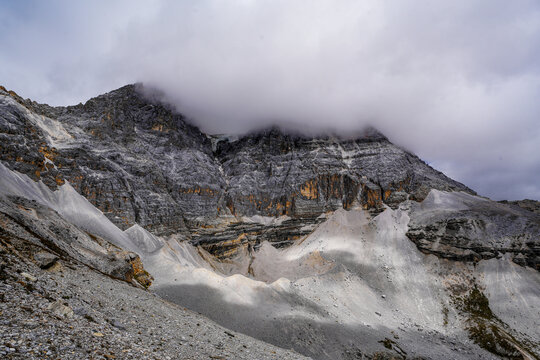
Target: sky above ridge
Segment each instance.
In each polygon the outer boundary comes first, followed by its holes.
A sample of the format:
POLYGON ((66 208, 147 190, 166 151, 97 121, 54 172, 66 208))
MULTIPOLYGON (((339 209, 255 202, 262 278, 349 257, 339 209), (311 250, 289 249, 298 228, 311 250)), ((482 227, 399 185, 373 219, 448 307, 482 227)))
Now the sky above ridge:
POLYGON ((269 0, 99 1, 85 2, 53 1, 0 1, 0 84, 26 98, 53 105, 76 104, 129 83, 140 82, 164 92, 167 100, 205 131, 213 133, 240 133, 277 122, 302 130, 314 131, 328 129, 346 134, 369 125, 376 127, 395 143, 414 152, 431 165, 483 195, 496 199, 540 198, 540 3, 536 0, 456 0, 443 2, 424 0, 327 0, 269 0))

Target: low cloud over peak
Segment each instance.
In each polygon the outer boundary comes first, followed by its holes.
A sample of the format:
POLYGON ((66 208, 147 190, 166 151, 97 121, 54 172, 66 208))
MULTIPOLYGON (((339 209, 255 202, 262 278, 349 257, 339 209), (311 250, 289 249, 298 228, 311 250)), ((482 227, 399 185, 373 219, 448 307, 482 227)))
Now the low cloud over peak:
POLYGON ((386 1, 199 1, 114 2, 78 3, 67 1, 3 4, 0 13, 0 77, 6 86, 26 97, 56 105, 77 103, 128 83, 141 82, 164 92, 166 100, 192 119, 205 131, 215 133, 242 133, 274 123, 288 123, 301 130, 313 132, 329 128, 344 133, 373 125, 396 143, 413 151, 437 168, 482 194, 498 199, 540 198, 540 101, 540 4, 536 1, 455 1, 443 3, 424 0, 386 1))

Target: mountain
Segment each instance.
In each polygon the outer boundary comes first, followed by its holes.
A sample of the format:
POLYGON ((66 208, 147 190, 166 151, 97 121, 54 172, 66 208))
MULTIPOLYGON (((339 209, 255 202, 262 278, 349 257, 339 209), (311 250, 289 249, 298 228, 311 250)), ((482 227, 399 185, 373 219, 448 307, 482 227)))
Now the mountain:
POLYGON ((206 135, 182 115, 138 84, 129 85, 75 106, 53 107, 22 98, 0 87, 0 210, 3 241, 34 265, 43 250, 53 257, 133 285, 203 314, 225 327, 314 358, 382 358, 386 357, 465 358, 538 358, 540 354, 540 217, 533 202, 508 203, 491 201, 434 169, 413 154, 391 143, 385 136, 371 127, 350 137, 327 134, 312 136, 272 127, 237 136, 206 135))
MULTIPOLYGON (((370 128, 357 138, 346 140, 328 136, 314 138, 284 133, 276 127, 249 134, 233 141, 225 137, 208 136, 189 124, 185 118, 163 105, 147 100, 137 85, 129 85, 76 106, 53 108, 22 99, 15 95, 3 96, 0 128, 3 146, 0 159, 10 168, 42 181, 53 190, 67 181, 118 226, 125 229, 137 223, 158 236, 183 232, 196 243, 214 243, 215 233, 209 226, 226 226, 228 234, 221 243, 227 243, 238 238, 242 231, 237 224, 227 227, 230 217, 255 216, 288 216, 298 220, 286 222, 285 229, 269 234, 271 241, 285 242, 303 235, 301 228, 316 221, 322 213, 359 204, 368 209, 381 210, 384 204, 394 207, 407 198, 422 200, 430 189, 472 191, 431 168, 415 156, 393 145, 383 135, 370 128)), ((260 235, 262 230, 247 224, 249 231, 260 235)))

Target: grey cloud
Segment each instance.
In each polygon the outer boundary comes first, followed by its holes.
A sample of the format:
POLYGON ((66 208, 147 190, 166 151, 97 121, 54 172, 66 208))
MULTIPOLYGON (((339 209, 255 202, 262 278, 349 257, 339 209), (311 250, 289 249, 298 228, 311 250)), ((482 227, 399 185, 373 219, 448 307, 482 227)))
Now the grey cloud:
POLYGON ((54 104, 76 103, 125 84, 140 81, 164 91, 168 101, 190 117, 203 129, 210 132, 242 132, 274 122, 287 122, 304 130, 333 128, 344 134, 370 124, 380 129, 393 141, 413 151, 450 176, 493 198, 540 198, 540 96, 540 4, 536 1, 513 1, 493 0, 438 2, 423 0, 410 0, 395 2, 374 0, 358 1, 211 1, 116 2, 99 1, 88 4, 65 1, 19 5, 2 5, 0 45, 0 82, 27 97, 54 104))

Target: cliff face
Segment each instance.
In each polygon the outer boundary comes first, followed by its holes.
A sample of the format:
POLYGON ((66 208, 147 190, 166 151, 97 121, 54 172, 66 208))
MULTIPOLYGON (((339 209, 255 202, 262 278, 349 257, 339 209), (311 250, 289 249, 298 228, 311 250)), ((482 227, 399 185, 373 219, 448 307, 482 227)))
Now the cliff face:
POLYGON ((378 213, 385 203, 394 208, 406 198, 422 200, 430 189, 472 191, 428 166, 417 157, 392 144, 381 134, 370 128, 356 139, 341 139, 337 137, 308 137, 286 133, 274 128, 248 134, 234 141, 224 137, 208 136, 187 122, 185 118, 165 105, 143 96, 139 85, 129 85, 75 106, 55 108, 19 98, 15 93, 0 89, 0 159, 10 168, 42 181, 53 190, 67 181, 118 226, 125 229, 137 223, 158 236, 180 233, 218 255, 229 255, 239 248, 257 244, 260 240, 252 240, 263 234, 265 239, 283 244, 309 233, 306 227, 319 222, 318 217, 326 212, 358 205, 378 213), (268 227, 243 219, 257 215, 268 217, 288 216, 269 232, 262 230, 268 227))
POLYGON ((370 128, 360 137, 350 140, 328 137, 315 138, 284 134, 277 127, 268 130, 248 135, 235 142, 219 142, 216 154, 224 169, 228 184, 227 194, 234 206, 233 210, 245 215, 264 214, 270 216, 288 215, 295 217, 313 217, 327 211, 343 208, 348 209, 354 204, 362 205, 366 209, 380 209, 383 203, 393 207, 409 197, 420 200, 424 198, 430 188, 471 191, 429 167, 415 156, 393 145, 381 134, 370 128))

